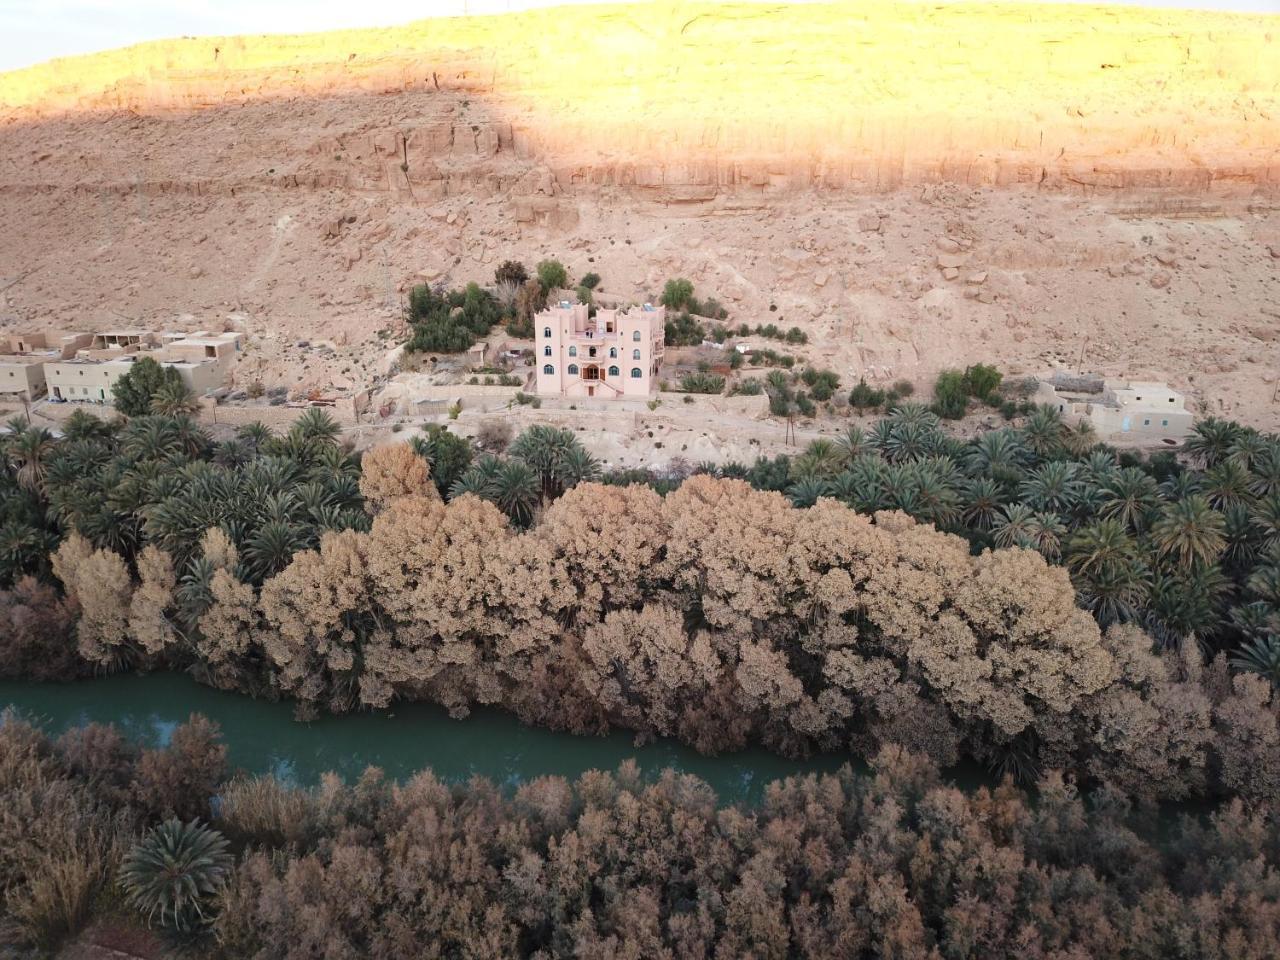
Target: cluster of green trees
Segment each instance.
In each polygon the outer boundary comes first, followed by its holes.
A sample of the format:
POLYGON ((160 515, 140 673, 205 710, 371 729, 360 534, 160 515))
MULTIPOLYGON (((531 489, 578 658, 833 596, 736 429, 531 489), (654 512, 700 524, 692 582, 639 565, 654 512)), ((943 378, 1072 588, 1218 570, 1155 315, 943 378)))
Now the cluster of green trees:
POLYGON ((722 325, 716 325, 711 332, 711 338, 718 343, 723 343, 730 335, 744 338, 755 336, 778 340, 793 344, 805 344, 809 341, 807 335, 799 326, 793 326, 785 331, 773 323, 765 324, 758 324, 754 327, 746 323, 742 323, 737 328, 732 328, 722 325))
POLYGON ((1086 798, 1057 773, 1042 778, 1033 797, 1009 784, 964 793, 941 778, 933 762, 891 747, 872 759, 870 772, 790 778, 770 784, 760 809, 722 808, 705 782, 669 771, 648 781, 630 764, 577 778, 543 777, 505 791, 484 780, 449 787, 427 771, 396 785, 372 768, 351 785, 330 776, 314 787, 227 776, 224 751, 207 723, 193 717, 166 749, 139 751, 110 727, 88 726, 54 740, 11 715, 0 728, 0 919, 13 946, 47 952, 93 920, 149 922, 192 952, 214 958, 423 957, 615 958, 740 957, 1030 958, 1107 957, 1266 960, 1280 954, 1280 828, 1273 813, 1232 802, 1170 823, 1106 787, 1086 798))
POLYGON ((407 315, 413 331, 406 347, 408 351, 454 353, 466 351, 479 338, 486 336, 494 325, 501 320, 506 312, 496 298, 473 282, 463 290, 446 291, 441 287, 424 284, 416 286, 410 292, 407 315))
MULTIPOLYGON (((411 289, 406 314, 413 330, 406 349, 417 352, 455 353, 465 351, 479 339, 487 335, 495 324, 505 323, 509 335, 526 338, 534 337, 533 316, 545 308, 551 291, 569 288, 569 273, 560 261, 552 259, 539 262, 532 278, 522 263, 507 260, 495 270, 493 292, 471 283, 461 290, 447 290, 441 285, 418 285, 411 289)), ((587 274, 592 283, 578 286, 577 295, 581 303, 592 304, 592 291, 599 283, 598 274, 587 274)))
POLYGON ((701 301, 696 297, 692 282, 683 278, 676 278, 667 281, 659 300, 661 304, 671 310, 680 310, 687 321, 689 313, 715 320, 723 319, 728 316, 728 311, 713 298, 709 297, 701 301))
POLYGON ((798 415, 811 418, 817 415, 817 403, 824 403, 831 400, 840 385, 839 376, 833 371, 807 367, 798 374, 777 370, 770 371, 766 377, 763 386, 769 397, 771 413, 776 416, 786 417, 798 415))

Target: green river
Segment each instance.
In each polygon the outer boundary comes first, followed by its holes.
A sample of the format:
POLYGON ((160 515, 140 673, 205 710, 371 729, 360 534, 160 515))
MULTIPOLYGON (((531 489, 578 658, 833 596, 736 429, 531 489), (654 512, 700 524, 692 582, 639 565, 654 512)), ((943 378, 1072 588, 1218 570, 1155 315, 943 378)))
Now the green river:
POLYGON ((668 767, 700 777, 712 786, 722 803, 758 803, 766 783, 792 774, 833 771, 853 759, 847 755, 826 755, 790 761, 759 747, 711 758, 673 741, 663 739, 637 748, 630 733, 620 730, 604 737, 578 736, 525 726, 509 714, 490 709, 476 710, 465 720, 451 720, 441 708, 426 704, 398 704, 393 710, 324 717, 306 724, 294 721, 291 703, 262 701, 201 686, 184 674, 160 673, 147 675, 119 675, 67 684, 0 683, 0 705, 10 705, 40 722, 52 733, 92 722, 113 723, 133 739, 147 745, 164 745, 176 725, 197 712, 220 724, 232 767, 252 773, 272 773, 302 784, 313 784, 323 772, 334 771, 350 782, 371 764, 400 780, 428 767, 447 782, 460 782, 478 774, 508 787, 545 774, 573 778, 590 769, 614 770, 631 757, 651 777, 668 767))

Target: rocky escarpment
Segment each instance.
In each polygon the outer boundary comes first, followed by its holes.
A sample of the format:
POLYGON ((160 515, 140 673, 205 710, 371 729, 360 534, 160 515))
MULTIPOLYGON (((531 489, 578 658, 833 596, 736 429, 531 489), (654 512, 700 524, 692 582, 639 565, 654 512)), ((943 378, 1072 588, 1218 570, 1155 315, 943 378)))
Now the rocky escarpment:
MULTIPOLYGON (((1280 191, 1280 17, 1059 5, 820 5, 646 4, 427 21, 400 28, 302 36, 184 39, 59 61, 0 77, 0 114, 5 124, 23 126, 120 111, 143 116, 306 98, 400 95, 412 104, 377 128, 313 138, 305 147, 310 162, 288 172, 262 170, 260 181, 387 191, 447 191, 451 178, 530 196, 615 189, 668 202, 772 196, 801 189, 883 192, 909 183, 950 181, 966 185, 1027 184, 1102 192, 1155 188, 1170 193, 1247 197, 1280 191)), ((56 181, 29 175, 17 178, 33 189, 56 181)))

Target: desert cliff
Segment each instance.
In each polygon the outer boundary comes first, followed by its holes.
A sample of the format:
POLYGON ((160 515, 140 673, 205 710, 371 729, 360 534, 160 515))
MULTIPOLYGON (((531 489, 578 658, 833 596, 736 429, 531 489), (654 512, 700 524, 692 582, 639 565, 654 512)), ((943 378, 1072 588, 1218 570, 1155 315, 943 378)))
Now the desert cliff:
MULTIPOLYGON (((1206 410, 1276 427, 1275 380, 1280 367, 1280 17, 1082 6, 859 4, 797 6, 657 3, 425 21, 399 28, 298 36, 182 39, 64 60, 0 76, 0 323, 94 326, 120 320, 200 327, 232 320, 264 339, 335 337, 357 345, 393 323, 412 282, 486 280, 501 259, 558 256, 576 273, 599 272, 610 294, 651 296, 668 276, 683 275, 730 307, 735 321, 799 323, 812 332, 811 358, 846 378, 925 377, 945 365, 995 359, 1012 371, 1081 363, 1108 373, 1168 375, 1206 410)), ((313 357, 288 378, 359 380, 370 364, 352 355, 337 363, 313 357)))

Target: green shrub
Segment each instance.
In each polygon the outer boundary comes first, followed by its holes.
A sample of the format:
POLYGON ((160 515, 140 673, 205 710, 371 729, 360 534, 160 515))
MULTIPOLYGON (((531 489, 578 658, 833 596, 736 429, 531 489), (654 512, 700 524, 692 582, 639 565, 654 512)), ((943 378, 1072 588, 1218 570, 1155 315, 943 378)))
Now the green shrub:
POLYGON ((174 368, 162 365, 152 358, 144 356, 134 361, 129 371, 118 379, 112 387, 115 408, 125 416, 145 416, 152 413, 152 400, 167 387, 182 388, 181 377, 174 368))
POLYGON ((407 319, 415 330, 405 349, 414 352, 456 353, 467 350, 477 338, 488 334, 493 325, 501 319, 502 311, 496 299, 472 282, 463 290, 455 290, 445 293, 434 290, 426 284, 414 287, 410 293, 407 319))
POLYGON ((671 309, 683 309, 689 307, 693 298, 694 289, 692 284, 689 280, 682 278, 675 278, 667 281, 660 299, 661 304, 671 309))
POLYGON ((903 398, 911 397, 914 393, 914 386, 912 382, 908 380, 903 379, 895 382, 892 386, 893 391, 899 396, 903 398))
POLYGON ((934 386, 934 409, 939 416, 948 419, 959 419, 964 416, 970 394, 964 374, 957 370, 947 370, 939 374, 934 386))
POLYGON ((599 285, 601 278, 597 273, 589 272, 581 278, 581 287, 585 287, 589 290, 593 290, 599 285))
POLYGON ((816 407, 808 394, 803 391, 796 393, 795 402, 800 414, 806 417, 814 417, 816 414, 816 407))
POLYGON ((839 376, 832 371, 828 370, 819 371, 813 368, 806 368, 802 375, 802 379, 809 387, 813 398, 819 402, 824 402, 830 399, 839 387, 839 376))
POLYGON ((151 922, 157 919, 162 926, 179 931, 189 931, 209 923, 213 919, 207 911, 212 900, 226 884, 234 865, 234 859, 227 850, 228 842, 222 834, 193 820, 186 824, 173 817, 151 831, 126 855, 121 875, 128 902, 151 922))
POLYGON ((809 341, 807 335, 798 327, 794 326, 789 329, 785 335, 785 342, 793 344, 805 344, 809 341))
POLYGON ((562 289, 568 287, 568 272, 562 263, 557 260, 552 259, 539 262, 536 268, 537 278, 545 293, 555 289, 562 289))
POLYGON ((664 335, 666 345, 673 346, 688 346, 700 344, 706 335, 703 326, 687 312, 683 312, 672 319, 668 319, 665 324, 664 335))
POLYGON ((753 378, 741 380, 733 384, 730 390, 730 395, 746 395, 751 396, 760 395, 763 391, 763 383, 758 379, 753 378))
POLYGON ((872 387, 866 383, 865 378, 860 378, 859 382, 851 391, 849 395, 849 404, 861 414, 863 410, 880 408, 885 402, 885 395, 884 391, 872 387))
POLYGON ((593 306, 593 300, 592 289, 585 285, 581 285, 576 288, 576 295, 579 302, 588 306, 593 306))
POLYGON ((988 401, 999 388, 1002 380, 1002 374, 992 366, 980 364, 967 367, 964 374, 964 379, 969 395, 982 401, 988 401))

